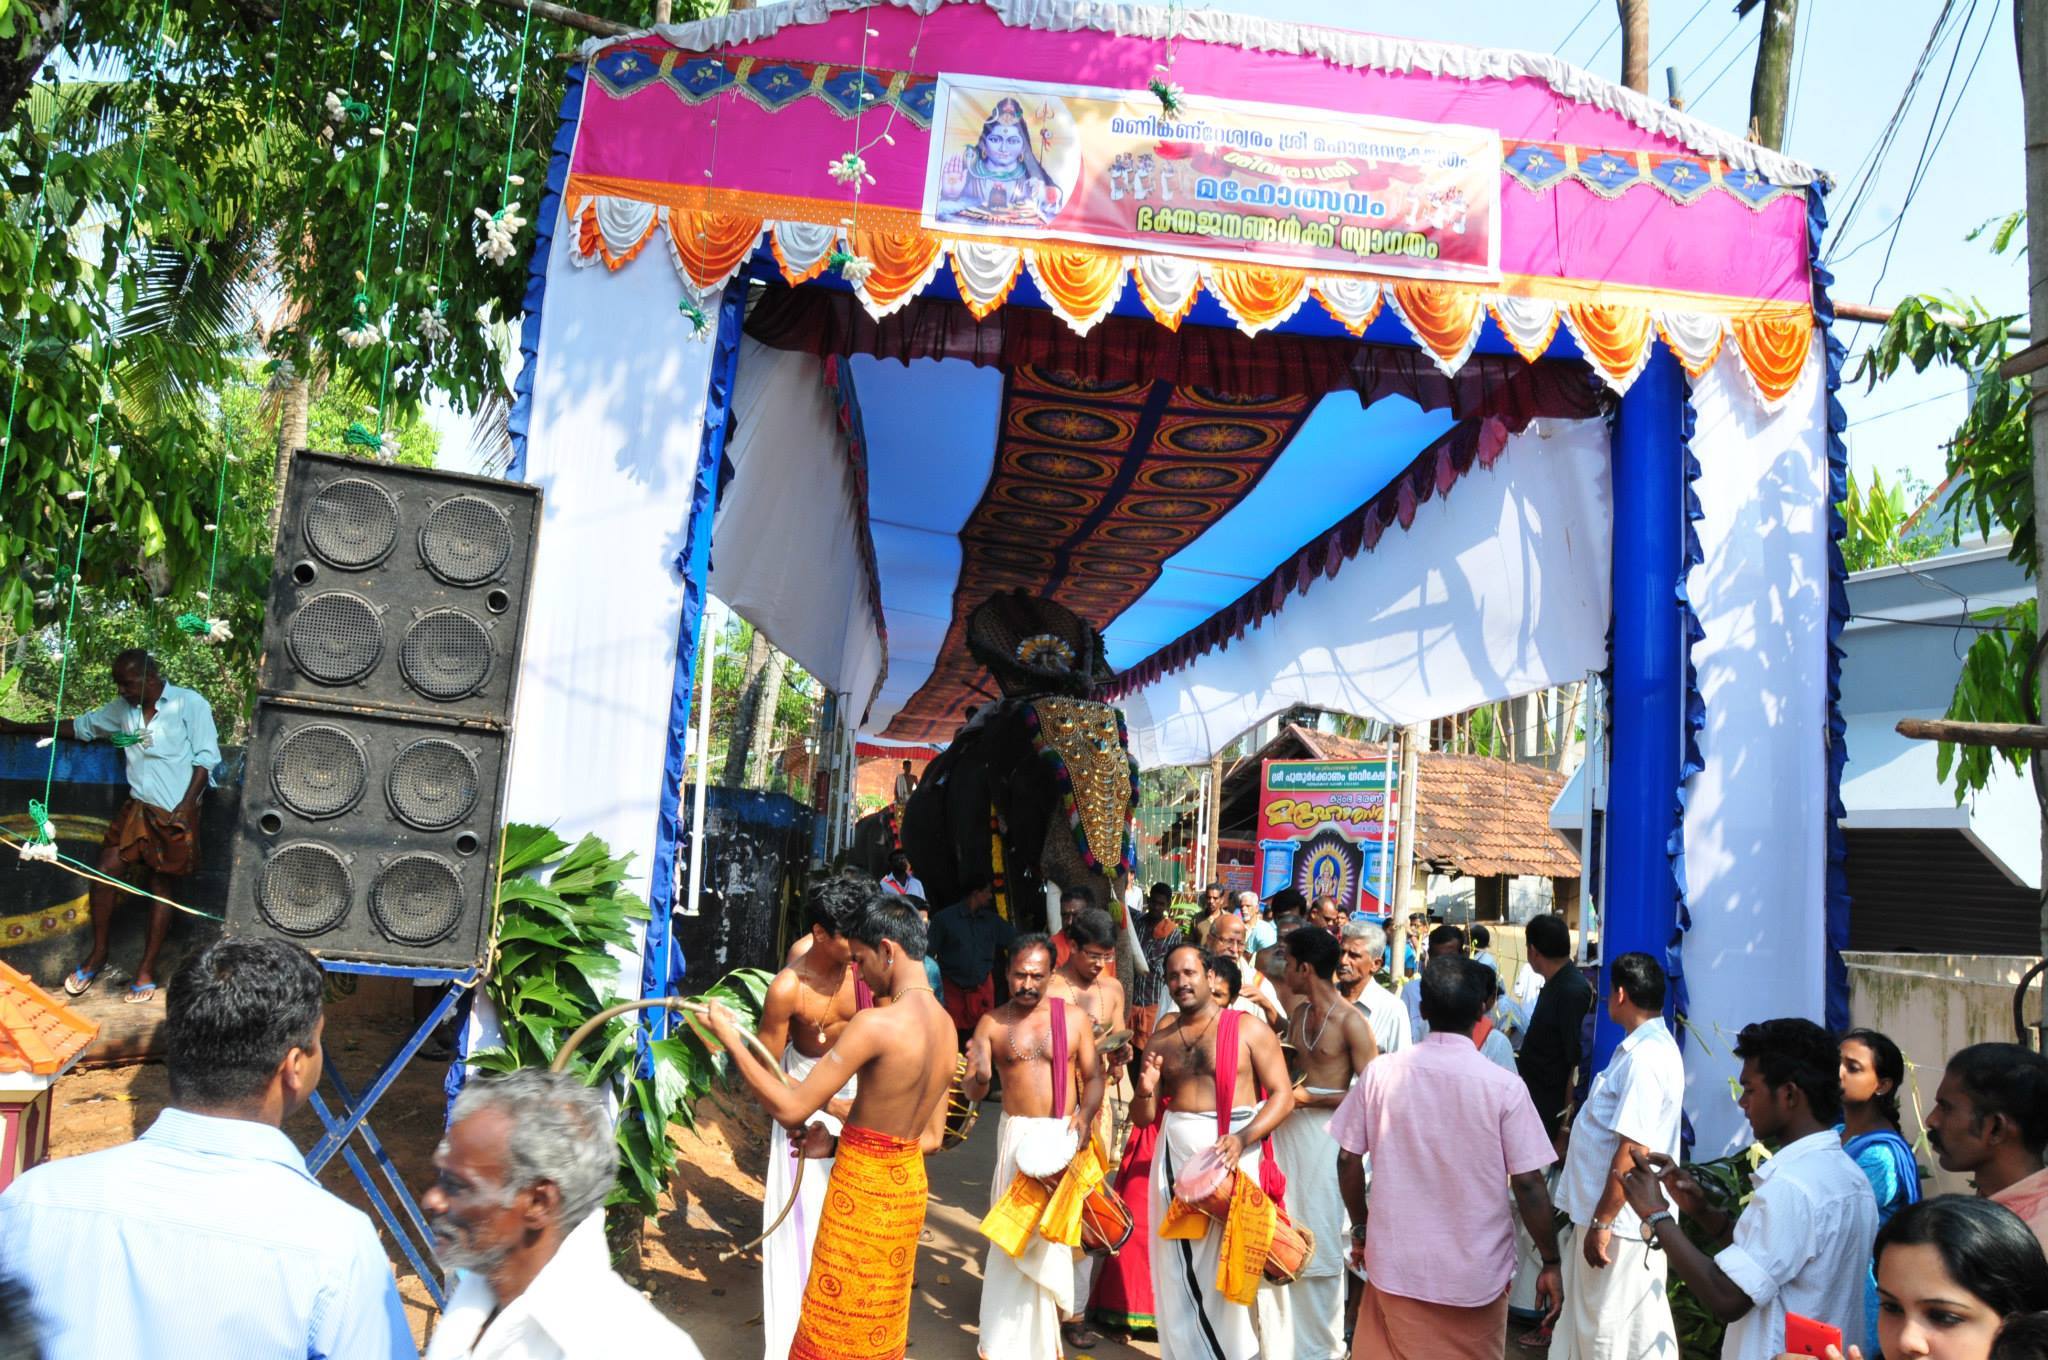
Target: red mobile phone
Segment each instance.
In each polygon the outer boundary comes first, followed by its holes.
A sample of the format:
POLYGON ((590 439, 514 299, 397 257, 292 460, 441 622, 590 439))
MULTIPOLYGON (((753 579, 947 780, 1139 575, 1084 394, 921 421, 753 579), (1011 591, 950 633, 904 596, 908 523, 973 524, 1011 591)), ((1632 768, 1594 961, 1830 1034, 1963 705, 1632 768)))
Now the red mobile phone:
POLYGON ((1794 1314, 1787 1313, 1784 1348, 1789 1354, 1817 1357, 1826 1357, 1830 1345, 1845 1354, 1841 1330, 1837 1327, 1794 1314))

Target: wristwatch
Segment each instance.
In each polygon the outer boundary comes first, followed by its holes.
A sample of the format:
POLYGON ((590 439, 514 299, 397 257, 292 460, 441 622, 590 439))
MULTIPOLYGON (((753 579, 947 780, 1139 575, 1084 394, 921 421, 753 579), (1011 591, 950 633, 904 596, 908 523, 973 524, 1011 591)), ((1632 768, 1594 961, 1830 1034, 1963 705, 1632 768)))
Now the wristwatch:
POLYGON ((1645 1243, 1661 1249, 1661 1243, 1657 1242, 1656 1225, 1666 1221, 1675 1221, 1675 1217, 1668 1209, 1654 1213, 1641 1222, 1641 1236, 1645 1243))
POLYGON ((1615 1226, 1615 1220, 1603 1221, 1595 1219, 1589 1222, 1589 1230, 1600 1232, 1612 1232, 1615 1226))

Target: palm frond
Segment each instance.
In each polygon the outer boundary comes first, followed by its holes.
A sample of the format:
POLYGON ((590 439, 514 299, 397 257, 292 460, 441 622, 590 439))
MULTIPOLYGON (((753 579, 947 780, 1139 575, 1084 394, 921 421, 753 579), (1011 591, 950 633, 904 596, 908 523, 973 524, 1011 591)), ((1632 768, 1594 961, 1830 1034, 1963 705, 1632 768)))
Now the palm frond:
POLYGON ((483 475, 499 476, 509 467, 515 452, 509 424, 511 405, 509 394, 493 393, 473 415, 470 436, 471 452, 477 471, 483 475))
POLYGON ((131 420, 144 421, 155 411, 196 408, 219 375, 200 357, 232 354, 245 348, 252 337, 254 308, 262 292, 261 268, 267 256, 261 232, 244 226, 218 240, 177 245, 157 241, 144 248, 135 297, 116 325, 121 358, 115 372, 122 405, 131 420))

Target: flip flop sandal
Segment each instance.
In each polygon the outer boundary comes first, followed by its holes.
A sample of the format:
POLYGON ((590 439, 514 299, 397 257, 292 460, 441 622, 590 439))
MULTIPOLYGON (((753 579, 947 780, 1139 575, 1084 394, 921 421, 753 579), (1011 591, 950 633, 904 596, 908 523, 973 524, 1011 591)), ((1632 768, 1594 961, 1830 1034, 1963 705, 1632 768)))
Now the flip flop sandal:
POLYGON ((123 998, 125 1004, 138 1005, 147 1004, 156 999, 159 989, 157 983, 133 983, 127 990, 123 998))
POLYGON ((1084 1323, 1078 1322, 1063 1323, 1061 1330, 1066 1343, 1077 1350, 1084 1351, 1090 1350, 1103 1344, 1105 1337, 1084 1323))
POLYGON ((81 996, 90 990, 103 970, 96 969, 89 972, 81 966, 67 975, 62 984, 63 991, 70 996, 81 996))

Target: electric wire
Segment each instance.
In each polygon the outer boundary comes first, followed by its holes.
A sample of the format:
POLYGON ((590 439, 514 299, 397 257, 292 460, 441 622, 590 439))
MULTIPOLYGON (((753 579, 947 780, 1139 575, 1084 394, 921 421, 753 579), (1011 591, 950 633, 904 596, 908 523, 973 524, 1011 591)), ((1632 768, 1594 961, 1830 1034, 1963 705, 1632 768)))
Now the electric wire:
POLYGON ((1673 47, 1698 18, 1705 12, 1712 0, 1701 0, 1701 2, 1681 26, 1651 58, 1649 65, 1654 68, 1673 47))
POLYGON ((1571 28, 1552 50, 1552 55, 1560 55, 1572 39, 1600 6, 1604 0, 1591 0, 1590 4, 1571 28))
POLYGON ((1741 31, 1743 26, 1739 18, 1722 36, 1685 74, 1682 80, 1685 85, 1690 85, 1694 77, 1709 64, 1731 38, 1741 31))
POLYGON ((1781 144, 1789 147, 1799 105, 1800 94, 1804 84, 1804 75, 1807 57, 1811 49, 1818 0, 1808 0, 1804 16, 1804 32, 1797 35, 1798 58, 1797 71, 1791 90, 1781 144))
POLYGON ((1696 105, 1704 100, 1706 96, 1760 40, 1761 28, 1758 33, 1736 51, 1724 65, 1699 93, 1692 97, 1692 102, 1696 105))
MULTIPOLYGON (((1923 139, 1923 147, 1899 210, 1890 224, 1890 235, 1877 277, 1873 283, 1866 304, 1874 304, 1879 289, 1888 273, 1905 217, 1913 204, 1937 153, 1946 138, 1982 58, 1992 32, 1997 26, 1998 5, 1994 2, 1971 65, 1959 86, 1938 134, 1934 132, 1932 118, 1929 127, 1930 140, 1923 139)), ((1963 36, 1967 33, 1967 20, 1957 43, 1956 56, 1960 54, 1963 36)), ((1937 97, 1934 117, 1941 117, 1941 97, 1937 97)), ((1945 78, 1942 95, 1947 91, 1949 81, 1945 78)), ((1949 70, 1953 74, 1953 58, 1949 70)))
POLYGON ((1833 264, 1841 243, 1848 239, 1855 223, 1867 202, 1882 166, 1901 128, 1934 53, 1946 35, 1948 24, 1955 11, 1957 0, 1945 0, 1895 108, 1868 150, 1845 182, 1850 187, 1846 209, 1836 218, 1826 257, 1833 264))

